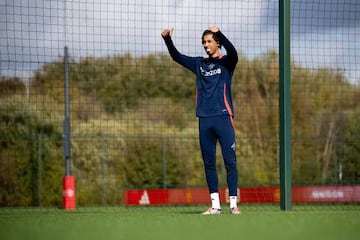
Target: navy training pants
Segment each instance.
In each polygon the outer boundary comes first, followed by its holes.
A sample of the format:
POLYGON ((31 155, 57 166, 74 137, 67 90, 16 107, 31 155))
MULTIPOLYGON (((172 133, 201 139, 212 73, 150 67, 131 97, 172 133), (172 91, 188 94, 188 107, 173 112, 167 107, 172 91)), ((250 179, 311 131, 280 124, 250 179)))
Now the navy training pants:
POLYGON ((229 196, 237 196, 237 188, 238 176, 236 160, 235 145, 235 132, 232 120, 232 116, 224 115, 225 116, 205 117, 199 117, 199 134, 201 151, 204 164, 206 179, 210 193, 218 192, 218 178, 216 168, 216 149, 217 139, 219 141, 221 148, 227 176, 227 181, 229 192, 229 196))

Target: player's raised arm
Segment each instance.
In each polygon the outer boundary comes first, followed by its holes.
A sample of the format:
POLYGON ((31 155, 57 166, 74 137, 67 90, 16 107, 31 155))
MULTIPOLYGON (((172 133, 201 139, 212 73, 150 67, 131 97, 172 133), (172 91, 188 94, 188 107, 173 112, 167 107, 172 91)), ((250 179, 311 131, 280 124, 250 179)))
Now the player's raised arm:
POLYGON ((234 46, 223 33, 219 30, 216 32, 215 33, 219 39, 222 45, 226 50, 227 54, 227 58, 226 60, 228 65, 230 69, 235 69, 235 67, 238 61, 238 55, 235 47, 234 46))
POLYGON ((174 31, 174 27, 170 28, 172 29, 164 29, 161 34, 163 38, 168 49, 170 55, 173 60, 178 63, 195 73, 196 71, 196 69, 195 58, 190 57, 182 54, 177 50, 172 40, 171 36, 172 36, 174 31))

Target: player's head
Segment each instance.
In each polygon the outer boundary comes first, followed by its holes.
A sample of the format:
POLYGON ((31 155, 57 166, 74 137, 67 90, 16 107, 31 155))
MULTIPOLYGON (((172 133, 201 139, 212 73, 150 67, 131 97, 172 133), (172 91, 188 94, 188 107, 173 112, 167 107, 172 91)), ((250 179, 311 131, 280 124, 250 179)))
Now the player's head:
POLYGON ((212 36, 212 37, 217 44, 217 47, 220 48, 222 47, 222 45, 215 33, 209 30, 205 30, 202 35, 202 44, 204 44, 205 35, 206 36, 212 36))
POLYGON ((210 57, 218 57, 220 54, 219 49, 221 48, 221 44, 215 33, 209 30, 205 30, 202 36, 202 44, 205 51, 208 55, 210 57))

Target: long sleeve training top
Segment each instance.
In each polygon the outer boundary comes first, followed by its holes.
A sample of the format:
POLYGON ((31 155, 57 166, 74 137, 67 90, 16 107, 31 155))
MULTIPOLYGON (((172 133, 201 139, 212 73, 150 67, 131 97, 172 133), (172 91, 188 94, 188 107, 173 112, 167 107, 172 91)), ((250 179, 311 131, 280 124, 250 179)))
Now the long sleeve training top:
POLYGON ((222 32, 219 31, 214 34, 216 34, 220 42, 226 50, 226 55, 214 58, 210 57, 206 58, 202 57, 191 57, 180 53, 175 47, 170 35, 165 36, 164 40, 170 55, 173 60, 193 72, 196 76, 196 117, 206 117, 226 115, 233 116, 234 112, 233 107, 231 90, 232 78, 235 67, 238 61, 238 56, 235 48, 222 32))

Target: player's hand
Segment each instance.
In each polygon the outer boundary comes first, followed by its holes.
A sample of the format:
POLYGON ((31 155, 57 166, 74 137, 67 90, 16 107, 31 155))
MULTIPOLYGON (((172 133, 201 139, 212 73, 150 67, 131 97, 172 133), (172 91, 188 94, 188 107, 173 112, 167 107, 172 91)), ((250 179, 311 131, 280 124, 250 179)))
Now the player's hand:
POLYGON ((164 29, 161 34, 163 37, 170 36, 172 36, 173 35, 174 27, 170 28, 172 29, 164 29))
POLYGON ((215 33, 219 31, 219 28, 216 26, 209 26, 208 29, 209 30, 215 33))

